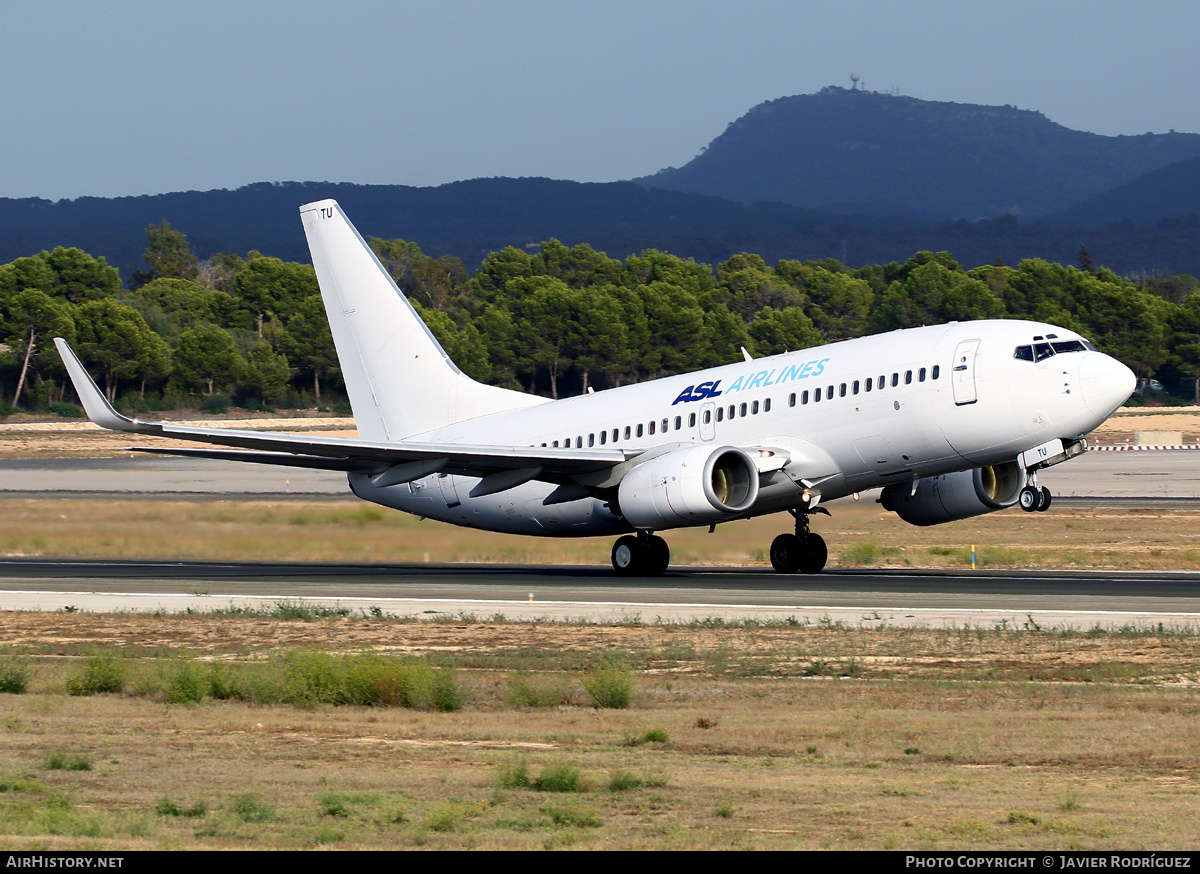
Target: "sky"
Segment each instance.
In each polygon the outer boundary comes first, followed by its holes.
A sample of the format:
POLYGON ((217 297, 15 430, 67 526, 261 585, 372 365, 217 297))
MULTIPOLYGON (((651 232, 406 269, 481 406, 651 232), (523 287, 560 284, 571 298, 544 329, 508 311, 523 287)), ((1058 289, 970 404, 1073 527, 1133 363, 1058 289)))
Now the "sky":
POLYGON ((1200 130, 1200 105, 1193 88, 1200 79, 1200 4, 1192 0, 865 0, 837 3, 802 0, 490 0, 190 0, 0 0, 0 118, 0 197, 120 196, 235 187, 261 181, 319 181, 428 186, 483 176, 536 176, 598 182, 626 179, 685 164, 733 121, 762 101, 850 83, 855 72, 866 88, 930 100, 1012 106, 1038 111, 1066 127, 1108 135, 1200 130))

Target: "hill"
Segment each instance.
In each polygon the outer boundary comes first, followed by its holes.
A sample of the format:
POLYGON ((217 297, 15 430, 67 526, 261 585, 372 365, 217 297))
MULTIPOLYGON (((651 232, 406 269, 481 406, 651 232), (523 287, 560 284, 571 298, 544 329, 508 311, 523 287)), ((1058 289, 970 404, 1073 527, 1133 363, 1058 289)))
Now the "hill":
POLYGON ((1097 227, 1125 221, 1142 222, 1166 219, 1187 220, 1193 223, 1200 223, 1200 158, 1193 158, 1172 164, 1149 173, 1131 182, 1079 203, 1051 219, 1056 224, 1080 227, 1097 227))
POLYGON ((830 86, 816 94, 786 97, 761 103, 733 123, 688 164, 635 180, 648 187, 702 193, 744 202, 772 200, 819 211, 913 216, 928 219, 980 218, 1011 214, 1027 220, 1048 216, 1165 166, 1200 155, 1200 134, 1174 133, 1111 137, 1067 129, 1036 112, 1010 107, 938 102, 830 86))

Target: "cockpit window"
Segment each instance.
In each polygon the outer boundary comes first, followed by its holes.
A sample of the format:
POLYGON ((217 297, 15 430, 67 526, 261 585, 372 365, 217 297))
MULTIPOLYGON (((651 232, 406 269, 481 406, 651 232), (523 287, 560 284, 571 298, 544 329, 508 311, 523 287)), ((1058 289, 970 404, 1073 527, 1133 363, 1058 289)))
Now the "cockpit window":
POLYGON ((1055 353, 1050 343, 1043 342, 1034 344, 1035 361, 1041 361, 1053 356, 1055 353))
POLYGON ((1066 341, 1057 341, 1052 343, 1053 350, 1057 353, 1066 353, 1087 351, 1083 342, 1079 340, 1068 340, 1066 341))
POLYGON ((1034 359, 1032 346, 1028 345, 1015 347, 1014 358, 1020 360, 1028 361, 1032 362, 1034 359))

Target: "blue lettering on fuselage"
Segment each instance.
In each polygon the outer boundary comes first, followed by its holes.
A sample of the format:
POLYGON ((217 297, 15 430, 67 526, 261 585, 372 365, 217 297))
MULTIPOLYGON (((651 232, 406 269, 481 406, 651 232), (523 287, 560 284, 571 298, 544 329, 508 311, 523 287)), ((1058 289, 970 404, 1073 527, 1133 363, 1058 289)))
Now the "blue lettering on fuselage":
POLYGON ((767 371, 760 371, 740 376, 723 392, 718 390, 721 380, 702 383, 685 388, 672 404, 704 400, 726 394, 732 394, 756 388, 764 388, 778 385, 823 374, 829 357, 767 371))
POLYGON ((720 384, 720 380, 704 382, 694 386, 689 386, 683 390, 672 404, 672 406, 681 402, 688 402, 699 401, 719 396, 723 393, 717 388, 720 384))

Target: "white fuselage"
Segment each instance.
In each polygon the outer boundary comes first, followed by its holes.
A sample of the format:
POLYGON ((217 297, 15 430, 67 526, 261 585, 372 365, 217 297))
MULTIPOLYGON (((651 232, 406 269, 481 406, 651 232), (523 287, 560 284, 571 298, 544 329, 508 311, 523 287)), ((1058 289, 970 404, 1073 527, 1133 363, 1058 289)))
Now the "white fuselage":
MULTIPOLYGON (((757 500, 743 518, 797 507, 806 488, 815 488, 825 501, 895 483, 1008 461, 1054 438, 1075 438, 1090 432, 1126 399, 1133 375, 1119 362, 1088 347, 1029 361, 1014 354, 1018 347, 1052 343, 1080 346, 1078 334, 1044 323, 1002 320, 955 323, 896 331, 551 402, 530 397, 530 406, 475 418, 410 438, 425 442, 581 448, 600 447, 642 452, 705 443, 738 447, 755 457, 775 453, 789 460, 781 469, 763 471, 757 500)), ((494 494, 470 497, 476 478, 438 473, 409 483, 376 488, 368 473, 351 473, 350 486, 362 498, 425 517, 481 529, 546 536, 586 536, 631 531, 630 524, 593 496, 549 505, 543 502, 557 485, 535 481, 494 494)))

